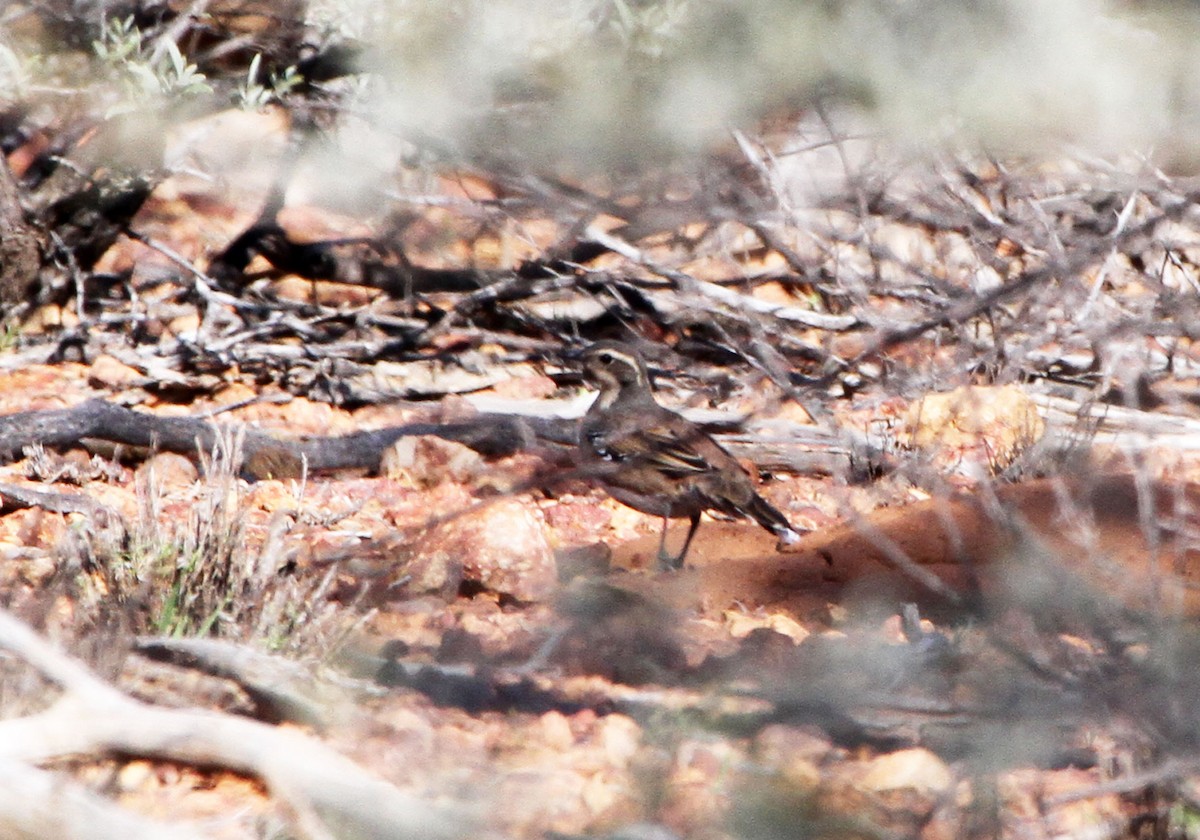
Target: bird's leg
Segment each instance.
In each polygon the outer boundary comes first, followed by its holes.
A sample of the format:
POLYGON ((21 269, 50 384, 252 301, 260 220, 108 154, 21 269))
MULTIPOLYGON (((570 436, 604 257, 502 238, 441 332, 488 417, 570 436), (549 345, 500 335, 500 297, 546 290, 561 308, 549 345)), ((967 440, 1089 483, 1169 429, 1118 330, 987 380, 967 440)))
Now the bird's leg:
POLYGON ((657 562, 660 570, 668 570, 676 567, 674 565, 675 560, 667 551, 666 543, 669 520, 669 515, 664 515, 657 554, 657 562))
POLYGON ((689 527, 683 546, 674 564, 674 568, 678 569, 683 568, 690 546, 699 526, 701 518, 701 512, 697 511, 691 515, 689 527))
POLYGON ((665 552, 665 527, 664 531, 664 543, 660 544, 659 563, 664 570, 677 570, 683 568, 686 557, 691 543, 700 523, 701 514, 698 512, 691 515, 689 528, 682 547, 678 555, 671 559, 665 552))

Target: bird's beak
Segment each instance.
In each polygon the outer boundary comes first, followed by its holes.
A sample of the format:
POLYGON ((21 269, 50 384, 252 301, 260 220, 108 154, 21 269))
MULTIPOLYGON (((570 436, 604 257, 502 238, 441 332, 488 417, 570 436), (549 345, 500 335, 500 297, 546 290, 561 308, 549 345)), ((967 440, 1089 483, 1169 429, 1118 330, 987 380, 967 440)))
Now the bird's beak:
POLYGON ((564 360, 577 364, 582 361, 583 355, 587 345, 582 345, 565 349, 561 354, 564 360))

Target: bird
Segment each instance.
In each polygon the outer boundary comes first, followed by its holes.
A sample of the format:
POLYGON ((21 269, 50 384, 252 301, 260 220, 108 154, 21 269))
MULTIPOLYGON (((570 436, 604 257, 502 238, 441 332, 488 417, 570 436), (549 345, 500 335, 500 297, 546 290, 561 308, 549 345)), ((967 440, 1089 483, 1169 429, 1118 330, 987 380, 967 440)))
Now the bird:
POLYGON ((749 518, 778 537, 780 549, 801 539, 786 517, 756 492, 750 478, 739 462, 698 425, 658 403, 653 393, 646 364, 637 350, 625 343, 607 340, 593 343, 578 352, 584 377, 600 391, 581 422, 579 440, 584 463, 590 466, 591 473, 610 495, 629 507, 664 519, 657 555, 659 568, 670 571, 682 568, 704 511, 749 518), (677 517, 689 517, 690 525, 681 550, 674 557, 666 550, 667 520, 677 517))

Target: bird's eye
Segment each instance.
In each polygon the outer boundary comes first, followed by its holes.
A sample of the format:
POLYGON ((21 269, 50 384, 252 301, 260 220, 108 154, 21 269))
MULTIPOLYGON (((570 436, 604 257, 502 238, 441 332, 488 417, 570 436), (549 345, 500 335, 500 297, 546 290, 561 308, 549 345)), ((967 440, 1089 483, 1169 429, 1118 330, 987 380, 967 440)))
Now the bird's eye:
POLYGON ((608 352, 604 352, 599 354, 598 358, 601 363, 607 366, 613 364, 614 358, 612 354, 608 352))

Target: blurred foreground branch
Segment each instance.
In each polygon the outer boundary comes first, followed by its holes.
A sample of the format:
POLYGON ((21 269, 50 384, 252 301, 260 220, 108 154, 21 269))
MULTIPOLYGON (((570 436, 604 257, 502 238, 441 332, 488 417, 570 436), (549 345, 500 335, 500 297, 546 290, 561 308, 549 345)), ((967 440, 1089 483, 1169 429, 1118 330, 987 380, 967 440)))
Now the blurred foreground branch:
MULTIPOLYGON (((160 709, 132 699, 99 678, 80 663, 57 651, 11 614, 0 612, 0 645, 31 665, 43 676, 65 689, 65 695, 45 712, 0 722, 0 778, 20 774, 8 766, 16 762, 38 762, 67 757, 96 759, 113 755, 134 756, 223 769, 260 779, 291 815, 300 815, 305 837, 442 838, 466 836, 461 819, 420 802, 305 734, 211 711, 160 709)), ((28 827, 7 805, 12 799, 0 797, 0 834, 7 836, 64 836, 50 825, 28 827)), ((119 820, 89 800, 68 798, 80 826, 86 813, 99 812, 107 819, 75 837, 115 837, 119 820)), ((16 812, 37 813, 35 801, 23 800, 16 812)), ((143 832, 120 836, 151 836, 148 822, 143 832)), ((36 771, 29 767, 30 778, 36 779, 36 771)))

